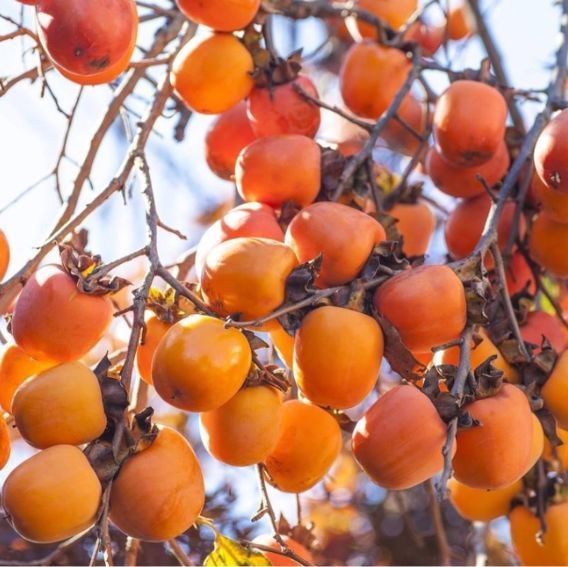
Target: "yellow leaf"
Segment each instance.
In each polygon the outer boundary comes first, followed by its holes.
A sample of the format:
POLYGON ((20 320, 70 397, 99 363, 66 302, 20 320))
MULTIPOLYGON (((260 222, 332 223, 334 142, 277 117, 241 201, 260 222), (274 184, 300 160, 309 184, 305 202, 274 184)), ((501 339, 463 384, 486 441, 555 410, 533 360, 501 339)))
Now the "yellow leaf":
POLYGON ((235 541, 217 533, 213 550, 209 556, 205 558, 204 565, 208 567, 227 566, 269 566, 273 564, 261 553, 249 550, 235 541))

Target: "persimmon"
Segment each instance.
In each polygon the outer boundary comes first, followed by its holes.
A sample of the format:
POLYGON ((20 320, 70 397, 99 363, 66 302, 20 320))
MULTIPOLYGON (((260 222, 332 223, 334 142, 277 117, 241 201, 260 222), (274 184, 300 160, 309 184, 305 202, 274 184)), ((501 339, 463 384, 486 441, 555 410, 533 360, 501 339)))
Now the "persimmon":
POLYGON ((557 422, 558 427, 568 431, 568 351, 564 350, 559 356, 552 372, 544 384, 541 389, 541 396, 544 402, 546 408, 550 410, 557 422))
POLYGON ((381 328, 372 317, 353 310, 332 306, 323 306, 312 311, 305 316, 295 336, 293 366, 294 376, 301 391, 309 400, 319 405, 342 409, 353 407, 358 404, 370 393, 378 379, 382 357, 384 342, 381 328))
POLYGON ((401 490, 415 486, 437 474, 444 466, 442 451, 447 435, 447 428, 429 398, 416 387, 408 385, 400 385, 394 387, 380 397, 358 422, 353 433, 352 442, 353 455, 372 481, 388 490, 401 490))
POLYGON ((102 3, 95 0, 78 0, 71 5, 65 0, 38 0, 36 11, 39 39, 49 58, 62 73, 82 84, 96 84, 113 80, 127 67, 136 41, 138 22, 136 3, 132 0, 112 0, 102 3), (100 80, 102 74, 104 80, 100 80))
POLYGON ((456 438, 457 449, 453 461, 454 475, 457 480, 471 487, 483 489, 496 489, 508 486, 520 479, 527 471, 531 463, 533 448, 526 440, 533 439, 533 430, 535 423, 525 394, 515 386, 504 383, 498 393, 494 396, 477 400, 465 406, 466 411, 479 422, 479 426, 458 431, 456 438))
POLYGON ((532 271, 528 263, 523 254, 519 251, 515 251, 511 256, 509 262, 505 268, 506 282, 507 288, 509 295, 513 295, 526 288, 529 293, 535 294, 537 290, 537 285, 532 271))
POLYGON ((309 489, 322 479, 340 453, 342 442, 341 430, 336 420, 320 407, 296 400, 291 400, 284 403, 282 408, 281 425, 277 444, 264 462, 272 485, 284 492, 298 493, 309 489))
POLYGON ((20 464, 9 474, 4 483, 2 491, 2 505, 13 528, 26 540, 41 543, 52 543, 61 541, 81 533, 95 523, 102 493, 101 485, 94 470, 85 456, 77 447, 69 445, 57 445, 44 450, 34 455, 20 464))
POLYGON ((562 193, 568 193, 568 168, 565 162, 565 156, 568 150, 568 111, 565 109, 558 113, 554 117, 543 130, 537 140, 534 150, 534 164, 536 172, 545 185, 550 188, 562 193))
POLYGON ((461 483, 454 478, 448 480, 449 498, 454 507, 462 517, 470 521, 488 522, 497 518, 508 514, 510 509, 513 498, 523 490, 523 483, 519 480, 510 485, 500 489, 492 490, 485 490, 471 487, 461 483))
POLYGON ((543 534, 540 519, 524 506, 516 506, 509 515, 510 528, 513 547, 523 565, 564 565, 568 563, 568 542, 566 538, 566 524, 568 520, 568 501, 553 503, 548 506, 544 514, 544 519, 547 529, 543 534))
POLYGON ((532 177, 531 182, 531 187, 535 198, 538 202, 541 208, 541 214, 547 216, 552 220, 559 223, 568 223, 568 194, 549 187, 541 180, 539 176, 535 173, 532 177))
POLYGON ((533 428, 533 432, 531 440, 531 450, 528 464, 525 473, 532 468, 543 455, 545 438, 544 431, 540 421, 534 413, 532 414, 533 428))
POLYGON ((294 335, 290 335, 284 328, 279 325, 275 328, 270 330, 270 338, 275 349, 278 355, 288 368, 292 369, 293 363, 293 356, 295 337, 294 335))
POLYGON ((141 379, 148 384, 152 384, 152 362, 154 354, 159 343, 168 330, 171 328, 171 324, 162 320, 156 315, 152 313, 147 315, 145 318, 144 342, 137 347, 136 356, 136 366, 141 379))
POLYGON ((291 247, 268 238, 248 238, 236 238, 223 242, 211 250, 205 261, 201 277, 201 284, 204 300, 215 312, 222 316, 239 314, 242 320, 254 320, 268 315, 284 301, 286 280, 298 262, 291 247))
POLYGON ((452 5, 450 3, 450 8, 448 12, 446 26, 448 38, 456 41, 461 40, 471 35, 475 32, 475 22, 468 6, 460 3, 456 4, 452 5))
POLYGON ((558 446, 553 450, 551 445, 547 438, 544 439, 543 458, 548 461, 558 460, 562 468, 565 469, 568 467, 568 431, 557 427, 556 430, 556 434, 562 442, 562 444, 558 446))
POLYGON ((397 112, 397 116, 405 123, 403 124, 394 119, 390 119, 380 136, 387 142, 389 149, 399 152, 408 156, 412 156, 420 152, 425 152, 421 148, 421 141, 417 136, 424 135, 426 124, 426 108, 424 104, 416 99, 412 93, 409 93, 403 100, 397 112), (409 131, 408 126, 413 130, 409 131))
POLYGON ((110 497, 110 520, 127 535, 146 541, 165 541, 178 536, 190 528, 201 512, 204 504, 204 480, 199 462, 190 444, 180 433, 169 427, 161 427, 157 436, 150 446, 131 456, 125 461, 112 485, 110 497))
POLYGON ((483 164, 491 159, 497 152, 504 138, 507 114, 507 106, 504 98, 498 90, 484 83, 468 80, 458 80, 450 85, 437 101, 434 114, 434 133, 437 150, 449 161, 457 165, 470 167, 483 164))
POLYGON ((278 440, 282 408, 282 394, 271 386, 255 386, 242 389, 226 403, 219 408, 200 414, 200 430, 203 443, 209 453, 221 462, 234 466, 249 466, 263 461, 274 449, 278 440))
POLYGON ((243 44, 232 34, 214 33, 209 35, 195 37, 186 44, 176 56, 172 65, 170 80, 175 91, 190 109, 203 114, 215 114, 225 112, 246 98, 253 87, 253 81, 250 75, 254 68, 252 56, 243 44))
MULTIPOLYGON (((375 15, 396 30, 402 27, 410 17, 417 10, 418 6, 417 0, 357 0, 357 5, 360 9, 375 15)), ((358 25, 361 35, 365 37, 376 39, 378 38, 376 28, 365 22, 359 21, 358 25)))
POLYGON ((32 358, 18 346, 14 344, 6 344, 0 355, 0 405, 5 412, 12 413, 12 400, 15 392, 20 385, 27 379, 51 367, 54 364, 43 361, 37 361, 32 358))
POLYGON ((483 182, 492 188, 505 176, 510 164, 510 156, 506 145, 503 140, 499 145, 495 154, 486 162, 480 165, 469 167, 458 166, 445 159, 435 148, 431 148, 427 156, 426 167, 428 174, 438 189, 447 194, 454 197, 470 198, 485 193, 483 182))
POLYGON ((556 276, 562 278, 568 277, 568 256, 564 253, 568 244, 568 224, 556 222, 545 214, 541 213, 534 220, 529 235, 528 247, 531 257, 547 271, 556 276))
MULTIPOLYGON (((288 536, 282 534, 282 538, 287 547, 296 553, 297 555, 311 564, 314 564, 314 559, 310 551, 305 546, 288 536)), ((269 552, 263 550, 262 553, 270 562, 274 566, 298 566, 300 563, 282 554, 269 552)), ((263 534, 254 538, 253 543, 255 543, 272 548, 276 550, 280 550, 280 544, 277 542, 272 534, 263 534)))
POLYGON ((421 48, 422 53, 426 56, 430 57, 435 54, 444 42, 445 31, 444 26, 437 26, 429 25, 421 21, 416 21, 408 28, 403 37, 407 41, 412 41, 417 43, 421 48))
POLYGON ((215 120, 209 129, 205 138, 205 144, 206 160, 209 167, 217 176, 223 179, 230 180, 234 177, 237 158, 242 149, 251 143, 256 139, 247 116, 246 102, 240 102, 222 114, 215 120))
POLYGON ((0 428, 0 470, 7 464, 11 453, 10 431, 5 419, 1 419, 0 428))
POLYGON ((245 201, 257 201, 278 208, 289 200, 303 207, 313 202, 319 193, 321 181, 321 152, 319 146, 310 138, 295 133, 259 138, 243 149, 237 159, 235 174, 237 187, 240 194, 245 201))
MULTIPOLYGON (((492 362, 493 366, 499 370, 503 371, 505 379, 512 383, 519 383, 520 379, 518 371, 508 363, 494 343, 492 342, 485 329, 480 328, 476 331, 482 339, 480 343, 476 344, 472 341, 470 360, 471 368, 475 369, 492 356, 497 356, 492 362)), ((445 364, 451 364, 456 366, 459 364, 460 352, 460 348, 456 346, 440 352, 440 363, 445 364)))
POLYGON ((30 445, 42 449, 56 445, 80 445, 94 440, 104 432, 107 424, 101 390, 96 375, 81 362, 69 362, 45 370, 31 379, 27 380, 17 389, 12 402, 12 409, 16 424, 22 436, 30 445))
POLYGON ((568 333, 558 318, 543 311, 532 311, 527 314, 525 323, 520 327, 521 335, 524 341, 528 342, 537 347, 535 352, 538 353, 544 337, 548 340, 554 349, 559 353, 568 347, 568 333))
POLYGON ((10 249, 8 241, 4 232, 0 228, 0 282, 6 274, 8 267, 10 259, 10 249))
POLYGON ((271 136, 281 134, 297 134, 313 138, 319 129, 321 118, 320 108, 300 94, 298 87, 314 98, 318 98, 318 91, 309 76, 299 75, 292 81, 269 88, 256 86, 250 93, 247 104, 248 115, 254 134, 259 137, 271 136))
POLYGON ((203 315, 196 314, 188 316, 172 326, 159 343, 153 357, 152 366, 153 384, 158 394, 167 402, 174 407, 188 411, 210 411, 223 405, 234 396, 242 385, 249 371, 252 358, 250 346, 242 333, 235 328, 225 328, 222 320, 203 315))
POLYGON ((229 2, 221 0, 208 0, 204 2, 200 0, 176 0, 178 7, 189 19, 198 24, 204 25, 217 31, 228 32, 242 29, 252 22, 260 6, 260 0, 232 0, 229 2))
POLYGON ((455 273, 446 265, 428 265, 400 272, 378 287, 373 298, 374 305, 380 314, 388 320, 397 330, 403 342, 409 350, 420 353, 429 352, 432 347, 444 344, 459 337, 466 323, 466 302, 463 284, 455 273))
MULTIPOLYGON (((481 236, 492 205, 491 198, 485 193, 473 198, 462 200, 450 214, 445 225, 444 235, 449 254, 455 259, 463 259, 472 253, 481 236)), ((516 205, 514 201, 509 200, 505 205, 497 226, 497 239, 500 250, 504 250, 513 227, 516 205)), ((518 228, 520 239, 524 235, 526 228, 526 223, 523 216, 520 216, 518 228)), ((490 270, 493 266, 493 259, 488 255, 485 261, 490 270)))
POLYGON ((311 260, 321 254, 323 255, 321 270, 316 282, 321 287, 326 287, 343 284, 355 278, 365 264, 375 245, 386 239, 386 234, 379 222, 367 214, 342 204, 330 202, 317 202, 303 209, 294 217, 285 234, 285 241, 292 249, 301 263, 311 260))
POLYGON ((99 340, 105 333, 113 319, 113 306, 108 296, 90 295, 79 291, 73 278, 59 266, 47 265, 35 272, 26 283, 17 300, 12 319, 12 331, 15 341, 28 355, 38 360, 57 362, 66 362, 75 360, 86 354, 99 340))
POLYGON ((201 238, 198 245, 195 260, 196 273, 200 279, 205 258, 213 248, 224 241, 239 237, 260 237, 283 242, 284 234, 278 222, 274 209, 266 204, 253 202, 240 205, 232 209, 212 225, 207 230, 201 238))
POLYGON ((412 204, 398 203, 388 213, 398 221, 396 227, 403 238, 403 250, 409 256, 419 256, 424 255, 427 251, 436 226, 436 220, 434 215, 430 208, 422 201, 417 202, 412 204))
POLYGON ((345 105, 354 113, 362 117, 378 119, 389 106, 404 83, 411 69, 411 63, 401 50, 380 45, 373 41, 367 40, 352 45, 344 57, 340 71, 340 90, 345 105))

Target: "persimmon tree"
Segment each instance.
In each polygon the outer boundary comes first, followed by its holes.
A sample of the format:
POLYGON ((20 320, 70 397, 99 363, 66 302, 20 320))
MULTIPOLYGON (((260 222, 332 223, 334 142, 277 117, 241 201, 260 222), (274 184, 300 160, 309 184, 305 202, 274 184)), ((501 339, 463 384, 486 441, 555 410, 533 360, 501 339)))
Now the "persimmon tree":
MULTIPOLYGON (((548 88, 520 89, 509 81, 504 60, 478 1, 193 0, 19 0, 8 0, 11 9, 1 9, 0 49, 20 40, 25 69, 0 81, 0 96, 33 87, 67 125, 55 165, 43 183, 53 182, 62 208, 42 242, 27 258, 10 257, 11 237, 0 231, 0 307, 5 319, 0 362, 0 465, 9 469, 1 492, 7 545, 0 548, 2 564, 155 564, 258 565, 476 563, 567 564, 565 483, 568 435, 568 329, 565 280, 568 276, 568 112, 564 93, 568 52, 568 0, 558 2, 559 42, 548 88), (172 136, 180 144, 198 114, 216 115, 201 143, 211 172, 233 185, 230 206, 217 212, 197 244, 171 265, 160 243, 165 232, 186 240, 182 231, 165 223, 169 211, 157 205, 155 158, 147 149, 159 122, 174 119, 172 136), (127 253, 105 262, 89 245, 85 222, 106 206, 131 205, 136 190, 144 197, 146 240, 127 253), (211 491, 206 452, 223 467, 255 467, 260 505, 249 523, 234 514, 235 492, 251 496, 238 482, 211 491), (92 136, 80 162, 70 158, 69 143, 86 91, 105 94, 110 84, 113 96, 101 116, 90 116, 92 136), (129 142, 117 172, 101 186, 93 183, 103 144, 121 119, 129 142), (326 40, 313 54, 278 50, 282 36, 308 18, 326 29, 326 40), (487 52, 475 68, 459 68, 451 56, 457 46, 476 40, 487 52), (297 517, 279 516, 272 502, 274 490, 289 496, 297 517), (50 83, 57 76, 77 92, 68 110, 50 83), (429 257, 434 233, 444 234, 446 258, 434 263, 429 257), (488 523, 504 516, 510 528, 510 540, 498 542, 488 523), (62 166, 69 160, 73 165, 72 184, 62 183, 62 166), (37 452, 24 459, 10 449, 25 443, 37 452), (338 89, 325 89, 319 70, 332 74, 338 89), (538 104, 539 112, 530 121, 521 103, 538 104), (133 100, 146 106, 139 116, 129 106, 133 100), (303 495, 316 486, 317 498, 303 495)), ((113 231, 129 230, 127 224, 107 227, 110 251, 113 231)))

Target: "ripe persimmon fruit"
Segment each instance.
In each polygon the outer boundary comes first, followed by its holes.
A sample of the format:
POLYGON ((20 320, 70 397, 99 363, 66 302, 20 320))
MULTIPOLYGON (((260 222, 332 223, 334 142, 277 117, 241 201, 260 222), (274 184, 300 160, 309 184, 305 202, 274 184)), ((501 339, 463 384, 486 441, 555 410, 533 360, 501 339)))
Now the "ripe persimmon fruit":
POLYGON ((539 177, 536 173, 532 175, 531 184, 531 189, 541 208, 541 214, 546 216, 558 223, 568 223, 568 194, 549 187, 539 177))
POLYGON ((568 168, 566 165, 565 155, 568 150, 568 111, 565 109, 555 115, 541 133, 536 143, 534 150, 534 164, 536 172, 544 184, 548 187, 562 193, 568 193, 568 168))
POLYGON ((542 342, 544 337, 548 340, 553 348, 559 353, 568 347, 568 333, 559 319, 555 316, 539 310, 529 312, 524 323, 520 328, 522 338, 536 347, 535 353, 539 353, 542 342))
POLYGON ((424 103, 415 98, 413 94, 409 93, 403 100, 397 112, 397 116, 403 123, 391 118, 382 132, 381 136, 391 150, 399 152, 410 157, 416 154, 421 154, 425 152, 421 147, 421 141, 418 137, 424 135, 427 122, 427 118, 426 107, 424 103))
POLYGON ((6 274, 8 267, 10 259, 10 248, 9 243, 4 232, 0 228, 0 282, 6 274))
POLYGON ((201 0, 175 0, 181 12, 194 22, 211 28, 217 31, 229 32, 245 28, 254 18, 260 6, 260 0, 232 0, 230 3, 222 0, 208 0, 204 2, 201 0))
POLYGON ((562 278, 568 277, 568 256, 565 252, 568 245, 568 224, 556 222, 544 213, 540 213, 534 220, 529 233, 528 249, 531 257, 547 271, 556 276, 562 278))
POLYGON ((272 329, 271 329, 269 333, 271 341, 279 357, 289 369, 292 369, 293 363, 293 356, 295 339, 295 335, 291 335, 281 326, 279 325, 272 329))
POLYGON ((465 38, 471 35, 475 32, 475 23, 473 15, 467 5, 459 3, 450 6, 447 16, 446 28, 449 39, 457 41, 465 38))
POLYGON ((400 385, 394 387, 379 398, 358 422, 353 433, 352 442, 353 455, 372 481, 388 490, 401 490, 415 486, 430 478, 442 470, 444 464, 442 451, 447 435, 447 428, 429 398, 416 387, 408 385, 400 385))
POLYGON ((252 359, 251 349, 244 335, 235 328, 225 328, 222 320, 204 315, 195 314, 189 316, 172 326, 159 343, 153 357, 152 366, 153 384, 158 394, 167 402, 177 408, 195 412, 210 411, 223 405, 232 398, 243 384, 249 371, 252 359))
POLYGON ((190 444, 180 433, 169 427, 161 427, 155 439, 150 446, 131 456, 124 462, 112 485, 110 497, 110 520, 127 535, 146 541, 165 541, 178 536, 190 528, 202 511, 205 497, 203 476, 199 462, 190 444))
POLYGON ((404 34, 404 40, 416 42, 421 48, 422 53, 426 56, 430 57, 434 55, 444 42, 445 31, 444 26, 427 24, 421 21, 415 21, 407 30, 404 34))
POLYGON ((511 256, 509 262, 505 268, 506 282, 508 292, 511 296, 526 288, 529 293, 535 294, 537 289, 537 285, 532 271, 528 263, 523 254, 519 251, 515 251, 511 256))
POLYGON ((309 489, 322 479, 339 454, 342 442, 341 430, 336 420, 324 410, 317 406, 297 400, 291 400, 283 403, 280 431, 276 446, 264 462, 272 485, 284 492, 298 493, 309 489))
MULTIPOLYGON (((288 536, 282 535, 282 539, 288 548, 295 552, 300 557, 313 565, 314 561, 312 554, 305 546, 288 536)), ((269 552, 263 550, 262 554, 270 561, 273 566, 297 566, 301 564, 291 558, 281 554, 269 552)), ((272 534, 262 534, 254 538, 253 542, 262 545, 272 548, 276 550, 280 550, 280 544, 277 542, 272 534)))
POLYGON ((7 463, 10 457, 11 451, 10 431, 5 419, 0 419, 0 469, 2 469, 7 463))
POLYGON ((364 265, 376 244, 387 239, 382 225, 372 217, 360 211, 342 204, 324 201, 315 203, 301 210, 293 219, 286 232, 285 241, 292 249, 301 263, 311 260, 322 254, 323 258, 320 272, 316 282, 320 287, 326 287, 343 284, 356 277, 364 265))
POLYGON ((546 408, 550 410, 557 422, 557 426, 564 430, 568 430, 568 351, 564 350, 559 356, 552 372, 544 384, 541 389, 541 396, 544 402, 546 408))
POLYGON ((76 360, 87 353, 99 340, 107 330, 113 318, 113 306, 108 296, 89 295, 78 290, 74 279, 60 267, 55 265, 47 265, 35 272, 26 283, 17 300, 12 319, 12 332, 16 343, 29 355, 35 359, 55 362, 67 362, 76 360))
POLYGON ((548 461, 558 461, 562 469, 566 469, 568 466, 568 431, 557 427, 556 430, 556 434, 563 443, 553 449, 547 438, 544 439, 543 458, 548 461))
POLYGON ((253 81, 250 75, 254 68, 252 56, 243 44, 234 35, 222 33, 215 33, 208 35, 195 37, 187 43, 175 57, 170 76, 171 83, 175 91, 191 110, 205 114, 215 114, 225 112, 246 98, 253 87, 253 81))
POLYGON ((200 425, 201 439, 208 452, 218 460, 231 466, 249 466, 263 461, 275 447, 279 436, 282 407, 282 394, 271 386, 244 387, 221 407, 200 414, 200 425))
POLYGON ((409 256, 420 256, 426 254, 432 237, 436 227, 436 219, 431 209, 422 201, 410 204, 404 203, 397 203, 388 213, 398 221, 396 225, 397 229, 403 237, 403 251, 409 256))
POLYGON ((294 134, 286 134, 260 138, 245 147, 238 156, 235 171, 236 182, 239 193, 245 201, 257 201, 279 209, 285 202, 291 201, 303 207, 313 202, 319 193, 321 181, 321 152, 319 147, 310 137, 294 134))
POLYGON ((148 384, 152 384, 152 363, 154 354, 159 343, 168 330, 171 328, 171 324, 160 319, 156 314, 150 313, 145 316, 145 321, 144 342, 139 344, 136 353, 136 366, 141 379, 148 384))
MULTIPOLYGON (((417 10, 418 6, 417 0, 356 0, 357 7, 376 16, 396 30, 402 27, 410 17, 417 10)), ((370 38, 377 39, 377 31, 371 24, 360 21, 358 25, 361 35, 370 38)))
POLYGON ((305 316, 295 336, 293 372, 298 386, 304 395, 315 404, 341 409, 353 407, 359 403, 370 393, 377 381, 381 364, 384 342, 382 331, 377 322, 370 316, 353 310, 334 306, 323 306, 312 311, 305 316))
POLYGON ((98 478, 86 457, 79 448, 69 445, 57 445, 44 450, 34 455, 20 464, 9 474, 4 483, 2 491, 2 505, 13 528, 26 540, 39 543, 51 543, 58 542, 79 534, 94 524, 101 499, 102 489, 98 478))

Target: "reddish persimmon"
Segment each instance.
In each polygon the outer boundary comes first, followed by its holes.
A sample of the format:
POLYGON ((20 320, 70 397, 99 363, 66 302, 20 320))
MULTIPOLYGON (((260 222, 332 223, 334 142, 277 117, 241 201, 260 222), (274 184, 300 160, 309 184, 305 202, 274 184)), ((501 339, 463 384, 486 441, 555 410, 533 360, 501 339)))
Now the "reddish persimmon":
POLYGON ((313 138, 319 129, 321 119, 320 108, 300 94, 298 87, 314 98, 318 98, 317 88, 307 76, 299 75, 293 81, 270 88, 264 87, 258 87, 253 88, 248 99, 248 115, 254 134, 259 137, 270 136, 281 134, 298 134, 313 138))
POLYGON ((465 406, 471 417, 479 422, 479 426, 458 431, 456 438, 457 449, 453 462, 455 479, 473 488, 488 489, 496 489, 508 486, 520 479, 530 466, 533 455, 532 443, 527 443, 528 438, 532 440, 535 423, 525 394, 515 386, 505 383, 496 395, 475 401, 465 406))
POLYGON ((403 100, 398 110, 397 115, 400 119, 404 121, 404 125, 393 119, 389 120, 381 136, 388 145, 389 149, 411 156, 419 152, 424 153, 421 147, 421 142, 416 133, 420 136, 424 135, 426 124, 426 118, 425 105, 409 93, 403 100), (409 131, 408 126, 412 127, 413 132, 409 131))
POLYGON ((49 362, 37 361, 32 358, 18 346, 14 344, 6 344, 0 355, 0 405, 5 412, 12 413, 12 400, 15 392, 20 385, 27 379, 51 367, 53 364, 49 362))
POLYGON ((79 0, 70 5, 67 0, 39 0, 36 9, 39 39, 50 60, 61 70, 68 73, 70 78, 77 77, 82 84, 95 84, 116 78, 127 66, 136 40, 138 21, 136 6, 134 0, 109 0, 105 2, 94 0, 79 0), (104 74, 105 81, 90 82, 90 79, 100 74, 104 74))
POLYGON ((276 240, 280 242, 284 240, 284 234, 278 222, 274 209, 267 205, 254 202, 240 205, 231 210, 209 228, 200 239, 195 258, 195 265, 198 278, 200 278, 205 259, 213 248, 224 241, 239 237, 258 237, 276 240))
POLYGON ((535 218, 530 230, 528 246, 531 257, 547 271, 556 276, 562 278, 568 277, 568 255, 565 253, 568 245, 568 224, 556 222, 545 214, 541 213, 535 218))
POLYGON ((203 443, 208 452, 221 462, 234 466, 249 466, 263 461, 274 449, 278 440, 282 408, 282 396, 280 392, 269 386, 244 387, 225 404, 217 409, 200 414, 200 430, 203 443))
POLYGON ((152 361, 152 372, 153 384, 158 394, 167 402, 175 407, 188 411, 207 411, 220 407, 232 398, 243 384, 249 371, 252 359, 251 350, 247 340, 241 332, 233 328, 225 328, 222 320, 203 315, 194 314, 176 323, 165 335, 158 345, 152 361))
POLYGON ((199 113, 214 114, 225 112, 247 97, 253 86, 251 74, 254 68, 252 56, 243 44, 233 34, 215 33, 210 35, 195 37, 186 44, 174 59, 170 79, 172 86, 189 108, 199 113))
MULTIPOLYGON (((314 564, 314 559, 310 551, 301 544, 288 536, 285 535, 281 536, 287 547, 296 553, 300 557, 310 564, 314 564)), ((263 550, 262 554, 270 561, 273 566, 297 566, 301 564, 294 560, 281 554, 269 552, 263 550)), ((280 549, 280 545, 274 538, 273 534, 263 534, 254 538, 253 542, 262 545, 278 550, 280 549)))
POLYGON ((260 0, 231 0, 229 3, 225 0, 208 0, 205 2, 201 0, 175 0, 179 8, 191 21, 212 28, 217 31, 228 32, 242 29, 252 22, 260 6, 260 0))
POLYGON ((150 313, 145 318, 144 342, 138 346, 136 354, 136 367, 141 378, 148 384, 152 384, 152 376, 151 372, 153 356, 158 345, 162 338, 171 327, 171 324, 160 319, 157 315, 150 313))
POLYGON ((284 492, 298 493, 309 489, 322 479, 340 453, 342 442, 341 430, 336 420, 324 410, 316 406, 296 400, 290 400, 283 404, 279 438, 274 449, 264 461, 272 485, 284 492))
POLYGON ((541 208, 541 214, 547 216, 552 220, 559 223, 568 223, 568 194, 549 187, 541 180, 539 176, 535 173, 532 177, 531 182, 531 189, 534 196, 541 208))
POLYGON ((533 273, 523 254, 519 251, 515 251, 510 258, 509 262, 505 268, 506 272, 506 282, 509 295, 513 295, 526 288, 529 293, 535 294, 537 289, 536 281, 535 281, 533 273))
POLYGON ((294 348, 294 376, 301 391, 312 402, 319 405, 342 409, 353 407, 358 404, 370 393, 378 379, 384 345, 382 330, 378 324, 372 317, 353 310, 332 306, 325 306, 314 310, 304 317, 302 324, 296 333, 294 348))
POLYGON ((449 499, 454 507, 462 517, 470 521, 488 522, 509 513, 513 498, 522 491, 523 485, 520 480, 515 482, 509 486, 499 489, 493 490, 485 490, 471 487, 461 483, 454 478, 448 481, 449 499))
POLYGON ((423 54, 429 57, 433 56, 441 46, 444 41, 445 31, 444 26, 435 26, 429 25, 421 21, 415 21, 408 29, 403 36, 405 40, 416 42, 421 48, 423 54))
POLYGON ((376 119, 388 108, 408 76, 411 68, 411 63, 401 50, 380 45, 373 41, 368 40, 352 45, 344 57, 340 72, 340 89, 343 100, 348 108, 354 113, 363 117, 376 119))
POLYGON ((201 277, 201 284, 204 300, 215 312, 222 316, 239 314, 242 320, 253 320, 266 316, 284 302, 286 280, 297 264, 297 259, 292 249, 285 244, 265 238, 235 238, 221 243, 210 251, 206 258, 201 277))
POLYGON ((58 445, 44 450, 24 461, 13 470, 5 480, 2 491, 2 504, 11 524, 20 535, 29 541, 40 543, 54 543, 74 536, 84 531, 95 523, 102 493, 101 485, 88 460, 78 447, 67 445, 58 445))
POLYGON ((313 202, 319 193, 321 181, 321 152, 318 144, 308 137, 294 134, 288 134, 260 138, 244 148, 237 158, 235 174, 237 189, 245 201, 257 201, 278 208, 289 200, 303 207, 313 202))
POLYGON ((56 445, 79 445, 92 441, 100 436, 105 430, 107 423, 100 386, 97 378, 93 372, 81 362, 71 362, 59 365, 44 371, 31 379, 27 380, 17 389, 12 402, 12 410, 16 424, 22 436, 30 445, 42 449, 56 445))
POLYGON ((469 167, 455 165, 445 159, 435 148, 431 148, 427 156, 426 166, 428 174, 438 189, 447 194, 454 197, 470 198, 483 194, 485 190, 482 180, 491 188, 501 180, 508 170, 510 162, 509 152, 505 143, 501 142, 495 154, 486 162, 480 165, 469 167))
POLYGON ((205 139, 206 160, 209 167, 217 176, 223 179, 230 180, 234 177, 237 158, 241 150, 256 139, 247 115, 245 102, 240 102, 232 108, 223 113, 215 120, 209 129, 205 139))
POLYGON ((552 189, 562 193, 568 193, 568 168, 565 157, 568 150, 568 110, 565 109, 557 114, 544 129, 537 140, 534 151, 534 163, 536 172, 545 185, 552 189))
POLYGON ((457 165, 470 167, 482 164, 490 160, 498 150, 504 138, 507 114, 507 106, 504 98, 498 90, 484 83, 467 80, 460 80, 453 83, 438 99, 434 114, 434 132, 437 150, 448 160, 457 165))
POLYGON ((6 274, 8 267, 10 259, 10 249, 8 241, 4 232, 0 229, 0 282, 6 274))
POLYGON ((435 346, 444 344, 459 337, 466 323, 466 301, 463 285, 459 278, 449 267, 441 265, 429 265, 403 271, 388 280, 376 290, 373 301, 378 312, 390 322, 398 331, 406 347, 413 352, 428 352, 435 346))
POLYGON ((107 330, 113 318, 113 310, 111 300, 106 296, 90 295, 79 291, 73 278, 59 266, 49 265, 41 268, 30 277, 17 299, 12 320, 12 332, 16 343, 29 355, 38 360, 57 362, 66 362, 76 360, 87 353, 99 340, 107 330))
POLYGON ((204 504, 204 483, 200 464, 190 444, 180 433, 168 427, 162 427, 153 443, 148 447, 128 458, 113 481, 110 498, 110 519, 119 529, 128 535, 146 541, 165 541, 178 536, 190 528, 201 512, 204 504))
MULTIPOLYGON (((396 30, 402 27, 410 17, 418 9, 418 4, 417 0, 357 0, 356 4, 359 8, 376 16, 396 30)), ((372 25, 365 22, 358 22, 359 29, 362 36, 370 38, 377 39, 377 31, 372 25)))
POLYGON ((296 215, 288 227, 284 240, 293 250, 301 263, 311 260, 321 254, 323 255, 321 270, 316 282, 321 287, 326 287, 343 284, 356 277, 364 265, 376 244, 386 239, 386 234, 379 222, 367 214, 342 204, 330 202, 317 202, 305 208, 296 215))
POLYGON ((536 353, 540 352, 540 347, 544 337, 549 341, 554 349, 560 353, 568 347, 568 333, 558 318, 543 311, 533 311, 528 313, 525 323, 520 327, 521 335, 524 341, 528 342, 537 347, 536 353))
POLYGON ((395 205, 389 212, 390 215, 398 220, 396 227, 403 238, 403 250, 409 256, 419 256, 424 255, 427 251, 436 226, 436 219, 430 208, 422 201, 412 204, 406 204, 400 203, 395 205))
POLYGON ((541 395, 546 408, 550 410, 557 422, 558 427, 568 431, 568 351, 564 350, 560 355, 556 362, 554 369, 544 384, 541 389, 541 395))
POLYGON ((353 433, 352 446, 354 456, 372 481, 389 490, 401 490, 415 486, 437 474, 443 467, 442 449, 447 435, 447 428, 428 397, 417 388, 409 385, 396 386, 381 396, 358 422, 353 433))
POLYGON ((447 21, 446 25, 448 38, 452 40, 461 40, 475 33, 475 22, 468 6, 464 4, 458 4, 456 5, 450 5, 450 9, 447 16, 447 21))

